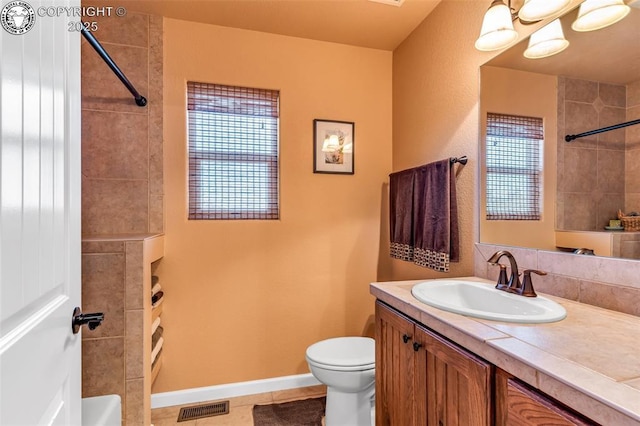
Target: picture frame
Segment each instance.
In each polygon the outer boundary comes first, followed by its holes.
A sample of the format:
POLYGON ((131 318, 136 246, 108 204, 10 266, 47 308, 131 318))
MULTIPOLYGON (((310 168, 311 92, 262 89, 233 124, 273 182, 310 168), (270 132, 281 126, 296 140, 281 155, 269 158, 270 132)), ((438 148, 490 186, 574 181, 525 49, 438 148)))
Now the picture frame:
POLYGON ((343 174, 354 174, 354 140, 355 122, 319 119, 314 119, 313 124, 314 133, 313 146, 313 151, 314 173, 343 174))

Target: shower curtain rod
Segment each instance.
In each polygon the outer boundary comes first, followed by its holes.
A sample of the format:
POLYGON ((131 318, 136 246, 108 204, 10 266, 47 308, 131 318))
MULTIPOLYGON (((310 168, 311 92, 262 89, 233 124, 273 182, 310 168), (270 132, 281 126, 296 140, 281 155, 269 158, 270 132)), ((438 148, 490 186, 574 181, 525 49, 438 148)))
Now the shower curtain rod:
POLYGON ((81 31, 82 34, 89 43, 96 51, 134 97, 137 105, 143 108, 147 103, 147 99, 139 93, 119 68, 103 47, 93 35, 83 25, 81 31))
POLYGON ((574 135, 565 135, 565 142, 570 142, 578 138, 606 132, 626 127, 638 124, 640 124, 640 119, 630 121, 594 130, 589 131, 582 133, 574 135))

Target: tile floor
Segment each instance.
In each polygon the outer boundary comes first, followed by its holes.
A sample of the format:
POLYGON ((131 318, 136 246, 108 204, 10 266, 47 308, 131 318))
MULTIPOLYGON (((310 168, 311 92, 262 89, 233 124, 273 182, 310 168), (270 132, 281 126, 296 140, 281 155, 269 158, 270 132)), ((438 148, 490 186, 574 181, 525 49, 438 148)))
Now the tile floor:
MULTIPOLYGON (((253 426, 252 410, 253 405, 285 402, 322 396, 326 395, 326 385, 317 386, 272 392, 233 398, 229 398, 230 404, 229 414, 216 416, 177 423, 177 419, 181 406, 176 406, 154 409, 152 411, 152 424, 155 426, 167 426, 171 425, 188 426, 253 426)), ((201 403, 184 405, 187 406, 198 405, 201 403)))

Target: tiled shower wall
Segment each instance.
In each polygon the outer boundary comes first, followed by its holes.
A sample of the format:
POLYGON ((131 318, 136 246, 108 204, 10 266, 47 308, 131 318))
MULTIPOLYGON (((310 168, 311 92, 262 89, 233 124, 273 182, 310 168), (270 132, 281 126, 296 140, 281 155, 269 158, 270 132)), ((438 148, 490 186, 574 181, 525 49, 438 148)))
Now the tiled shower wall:
POLYGON ((89 44, 83 38, 81 55, 82 101, 82 299, 84 312, 105 312, 105 321, 95 331, 83 330, 83 397, 117 393, 122 397, 123 424, 136 425, 148 424, 150 416, 150 380, 144 367, 150 348, 150 337, 144 334, 145 314, 143 299, 150 284, 143 281, 142 235, 163 233, 162 115, 163 111, 162 58, 163 18, 129 12, 125 17, 100 17, 94 35, 138 91, 149 100, 146 107, 137 107, 133 97, 89 44))
POLYGON ((134 86, 149 101, 146 107, 137 107, 133 97, 86 40, 82 41, 82 235, 134 233, 159 233, 163 231, 162 116, 162 18, 129 12, 125 17, 108 16, 98 19, 98 30, 93 33, 134 86))
POLYGON ((618 85, 560 77, 558 81, 558 180, 557 203, 557 228, 565 230, 602 230, 609 220, 616 219, 618 208, 625 212, 640 211, 640 125, 625 128, 577 139, 569 143, 564 142, 565 134, 575 134, 640 118, 640 81, 625 85, 618 85))
POLYGON ((116 394, 121 396, 123 425, 146 425, 145 417, 149 417, 149 405, 146 400, 144 358, 150 349, 145 350, 144 327, 144 306, 143 299, 145 287, 142 283, 143 269, 143 243, 140 239, 127 241, 120 240, 100 241, 85 239, 82 244, 82 278, 83 284, 82 295, 84 312, 103 312, 106 318, 101 326, 92 331, 85 329, 82 334, 82 397, 116 394))
POLYGON ((565 230, 602 230, 610 220, 616 218, 617 209, 625 209, 625 130, 621 129, 577 139, 569 143, 564 141, 565 134, 576 134, 626 121, 627 114, 626 103, 626 89, 624 85, 615 85, 598 82, 559 77, 558 82, 558 157, 557 228, 565 230))
MULTIPOLYGON (((640 212, 640 125, 635 125, 626 128, 626 149, 625 172, 625 192, 626 196, 625 203, 625 212, 635 211, 640 212)), ((627 85, 627 121, 640 119, 640 80, 631 84, 627 85)))

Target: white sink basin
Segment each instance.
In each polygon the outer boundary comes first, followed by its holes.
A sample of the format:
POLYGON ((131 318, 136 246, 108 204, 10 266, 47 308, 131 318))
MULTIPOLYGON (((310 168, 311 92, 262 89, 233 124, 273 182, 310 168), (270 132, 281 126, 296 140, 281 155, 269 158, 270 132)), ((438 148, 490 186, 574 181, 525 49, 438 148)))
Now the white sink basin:
POLYGON ((566 317, 566 310, 559 304, 542 296, 534 297, 526 297, 495 289, 493 285, 464 280, 438 279, 425 281, 417 284, 412 288, 412 293, 415 298, 424 303, 437 308, 460 314, 484 319, 520 323, 543 323, 559 321, 566 317))

